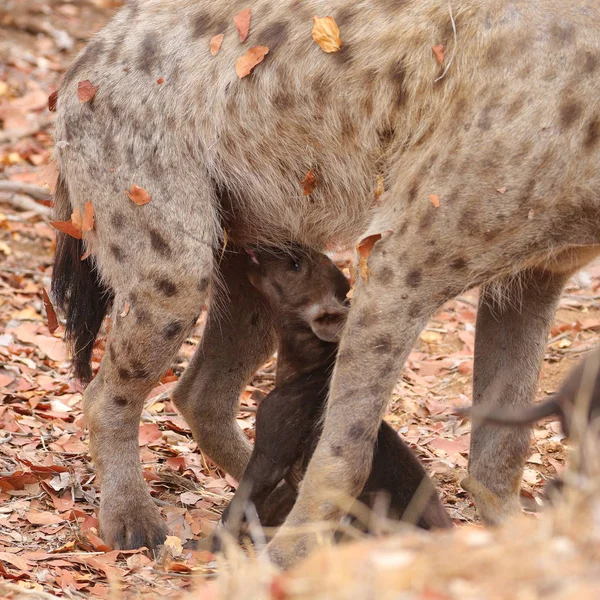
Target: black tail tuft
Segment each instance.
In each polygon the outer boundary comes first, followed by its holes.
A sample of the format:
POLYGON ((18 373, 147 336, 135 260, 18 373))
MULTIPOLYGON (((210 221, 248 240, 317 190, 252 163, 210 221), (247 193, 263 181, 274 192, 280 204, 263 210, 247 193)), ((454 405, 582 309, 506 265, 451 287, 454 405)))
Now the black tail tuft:
MULTIPOLYGON (((75 376, 84 381, 90 381, 92 377, 91 360, 93 345, 113 298, 112 290, 103 284, 95 271, 92 259, 79 260, 84 250, 82 241, 58 231, 51 289, 54 303, 66 317, 66 339, 71 347, 75 376)), ((67 187, 63 179, 59 177, 54 199, 55 211, 58 220, 69 220, 72 209, 67 187)))

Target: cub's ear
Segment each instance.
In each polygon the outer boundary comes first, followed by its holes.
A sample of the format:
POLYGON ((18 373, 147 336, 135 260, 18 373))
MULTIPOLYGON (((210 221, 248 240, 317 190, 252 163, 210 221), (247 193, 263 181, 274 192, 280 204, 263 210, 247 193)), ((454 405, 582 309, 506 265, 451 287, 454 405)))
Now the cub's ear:
POLYGON ((310 323, 311 328, 315 335, 320 339, 327 342, 339 342, 346 320, 348 308, 341 305, 338 306, 325 308, 319 311, 311 318, 310 323))

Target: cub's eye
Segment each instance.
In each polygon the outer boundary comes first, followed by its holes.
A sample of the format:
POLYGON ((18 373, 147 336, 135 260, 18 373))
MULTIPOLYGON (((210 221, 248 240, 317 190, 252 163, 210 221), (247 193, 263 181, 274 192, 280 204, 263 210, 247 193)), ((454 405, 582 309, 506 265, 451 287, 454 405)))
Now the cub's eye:
POLYGON ((301 267, 300 266, 300 261, 296 259, 292 258, 290 264, 291 267, 293 271, 299 272, 301 267))

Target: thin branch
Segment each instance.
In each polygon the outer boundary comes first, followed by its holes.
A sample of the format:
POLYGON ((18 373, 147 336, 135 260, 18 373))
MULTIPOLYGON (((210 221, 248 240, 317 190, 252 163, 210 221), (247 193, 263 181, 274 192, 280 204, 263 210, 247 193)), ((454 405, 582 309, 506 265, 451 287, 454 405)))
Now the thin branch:
MULTIPOLYGON (((9 204, 18 210, 35 212, 38 215, 45 219, 49 219, 52 215, 52 211, 50 208, 40 204, 30 198, 29 197, 12 193, 14 194, 0 194, 0 203, 9 204)), ((6 183, 1 181, 0 181, 0 183, 6 183)))
POLYGON ((35 199, 41 200, 50 201, 52 197, 51 194, 47 188, 37 185, 25 182, 4 180, 0 180, 0 193, 1 191, 27 195, 35 199))

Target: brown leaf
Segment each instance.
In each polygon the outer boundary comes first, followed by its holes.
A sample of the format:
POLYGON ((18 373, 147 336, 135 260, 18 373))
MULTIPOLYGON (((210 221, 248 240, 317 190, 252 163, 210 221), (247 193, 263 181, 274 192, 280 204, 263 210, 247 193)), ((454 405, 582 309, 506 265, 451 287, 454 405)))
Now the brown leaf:
POLYGON ((124 318, 125 317, 129 314, 130 310, 130 303, 126 301, 125 304, 124 308, 120 315, 120 316, 124 318))
POLYGON ((376 242, 380 240, 382 236, 381 234, 373 234, 362 239, 356 247, 359 257, 359 268, 361 276, 366 283, 369 277, 369 273, 367 261, 376 242))
POLYGON ((313 192, 317 184, 317 179, 315 171, 312 167, 307 173, 304 179, 301 184, 303 188, 303 195, 311 195, 313 192))
POLYGON ((82 230, 82 218, 81 213, 79 207, 76 207, 74 211, 72 212, 71 217, 71 221, 73 225, 77 230, 81 232, 82 230))
POLYGON ((269 48, 264 46, 255 46, 252 47, 236 61, 235 68, 237 74, 239 78, 245 77, 251 73, 254 67, 263 61, 265 56, 269 53, 269 48))
POLYGON ((249 31, 250 26, 251 14, 251 8, 246 8, 234 17, 234 22, 237 29, 240 37, 240 41, 243 42, 247 39, 249 31))
POLYGON ((216 56, 221 48, 224 37, 224 34, 220 34, 215 36, 210 40, 210 52, 212 56, 216 56))
POLYGON ((162 84, 164 83, 164 79, 165 78, 161 77, 157 79, 157 84, 161 85, 162 84))
POLYGON ((127 195, 135 204, 140 206, 148 203, 151 201, 151 197, 149 193, 143 188, 133 184, 129 190, 125 192, 127 195))
POLYGON ((312 33, 313 40, 319 45, 324 52, 329 53, 338 52, 342 45, 339 29, 335 21, 332 17, 328 16, 321 18, 315 15, 313 18, 314 23, 312 33))
POLYGON ((51 113, 56 111, 57 100, 58 94, 58 90, 56 90, 49 95, 48 100, 48 109, 51 113))
POLYGON ((89 232, 93 229, 94 225, 94 209, 92 203, 88 201, 85 205, 82 219, 81 224, 81 229, 83 233, 89 232))
POLYGON ((375 191, 375 195, 376 201, 382 196, 385 190, 384 184, 384 180, 382 175, 377 175, 377 182, 375 191))
POLYGON ((60 231, 77 239, 82 239, 82 232, 75 227, 71 219, 67 221, 51 221, 50 224, 51 226, 60 231))
POLYGON ((439 208, 440 205, 439 196, 435 194, 430 194, 429 197, 429 199, 435 208, 439 208))
POLYGON ((64 521, 65 519, 59 516, 49 512, 37 511, 32 510, 25 513, 25 519, 30 523, 36 525, 47 525, 56 524, 64 521))
POLYGON ((173 562, 168 565, 168 571, 173 572, 185 574, 187 573, 191 573, 192 571, 191 567, 183 563, 177 562, 173 562))
POLYGON ((51 301, 45 288, 42 286, 42 294, 44 306, 46 310, 47 316, 47 323, 50 333, 53 333, 58 327, 57 315, 51 301))
POLYGON ((445 56, 444 55, 444 48, 443 44, 439 44, 432 47, 432 50, 438 64, 441 64, 444 60, 445 56))
POLYGON ((90 101, 95 95, 99 87, 93 85, 90 80, 85 80, 78 82, 78 98, 81 103, 85 103, 90 101))

